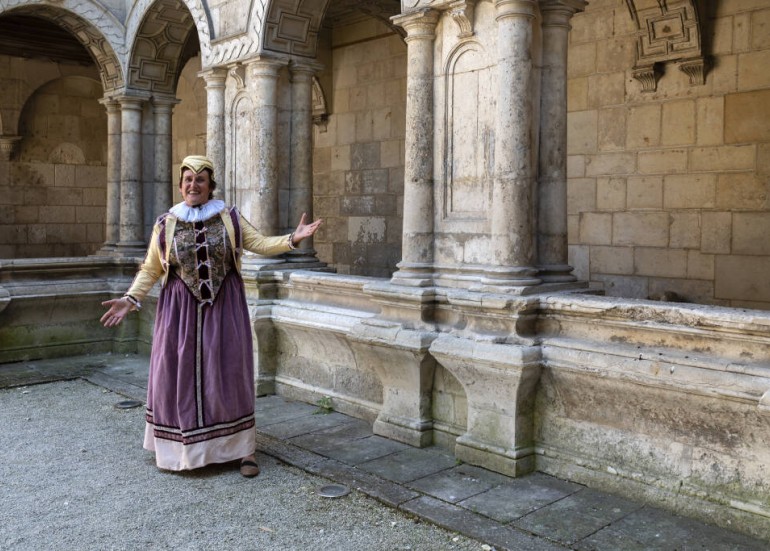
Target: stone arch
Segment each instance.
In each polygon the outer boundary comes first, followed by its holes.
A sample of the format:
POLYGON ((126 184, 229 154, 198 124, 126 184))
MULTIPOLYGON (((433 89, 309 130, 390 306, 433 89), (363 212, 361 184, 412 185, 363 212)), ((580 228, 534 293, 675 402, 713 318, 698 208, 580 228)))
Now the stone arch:
MULTIPOLYGON (((197 53, 197 45, 190 41, 200 42, 199 27, 189 7, 181 0, 157 0, 148 4, 143 3, 144 10, 135 10, 131 16, 131 48, 127 66, 127 88, 156 95, 173 96, 176 91, 177 81, 186 61, 190 58, 193 46, 197 53)), ((208 28, 204 21, 203 28, 208 28)), ((210 36, 205 34, 206 40, 210 36)))
POLYGON ((333 8, 334 13, 342 13, 357 11, 381 21, 404 37, 404 31, 389 20, 394 13, 400 13, 400 0, 300 0, 291 4, 274 0, 269 0, 269 4, 263 11, 263 25, 260 31, 263 49, 275 52, 306 57, 316 57, 317 38, 322 24, 333 8))
POLYGON ((0 8, 0 15, 30 15, 48 20, 65 30, 81 43, 91 56, 97 66, 105 93, 121 88, 124 82, 121 60, 125 54, 124 41, 125 29, 113 15, 97 2, 72 0, 63 0, 57 7, 40 2, 21 2, 21 0, 11 0, 0 8))

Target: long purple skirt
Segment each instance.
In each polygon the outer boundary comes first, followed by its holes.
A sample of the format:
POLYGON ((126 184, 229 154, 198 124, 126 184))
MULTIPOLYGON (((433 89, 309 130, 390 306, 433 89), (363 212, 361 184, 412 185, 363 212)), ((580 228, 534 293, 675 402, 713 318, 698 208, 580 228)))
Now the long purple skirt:
POLYGON ((171 274, 159 297, 154 333, 150 367, 144 447, 155 452, 158 467, 174 471, 198 468, 208 464, 234 461, 255 452, 253 364, 251 332, 243 282, 234 269, 226 277, 213 304, 200 304, 189 291, 181 279, 171 274))

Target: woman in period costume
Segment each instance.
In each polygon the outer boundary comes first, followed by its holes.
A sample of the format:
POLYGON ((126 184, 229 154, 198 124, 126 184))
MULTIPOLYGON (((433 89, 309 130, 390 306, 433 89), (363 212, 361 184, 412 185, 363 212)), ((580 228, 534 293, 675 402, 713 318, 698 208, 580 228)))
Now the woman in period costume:
POLYGON ((176 471, 198 468, 208 464, 240 460, 240 473, 250 478, 260 473, 255 457, 255 434, 252 338, 243 282, 239 274, 242 251, 247 250, 266 256, 290 251, 302 240, 314 234, 321 221, 306 224, 304 213, 296 230, 290 236, 264 237, 232 207, 226 207, 223 201, 214 199, 214 168, 208 157, 190 156, 184 159, 180 171, 179 187, 183 200, 157 219, 146 257, 128 291, 123 297, 103 302, 109 308, 100 321, 107 327, 117 326, 129 312, 141 308, 141 302, 158 279, 163 286, 158 301, 150 363, 144 447, 155 452, 158 468, 176 471))

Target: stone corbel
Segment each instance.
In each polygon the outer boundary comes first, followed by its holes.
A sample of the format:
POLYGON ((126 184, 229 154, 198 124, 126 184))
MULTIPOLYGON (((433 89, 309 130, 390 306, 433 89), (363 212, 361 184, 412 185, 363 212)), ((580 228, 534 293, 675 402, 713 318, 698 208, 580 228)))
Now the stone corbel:
POLYGON ((657 66, 654 64, 648 66, 635 68, 633 71, 633 77, 641 83, 643 92, 654 92, 657 88, 657 83, 661 74, 657 66))
POLYGON ((679 69, 683 72, 688 75, 690 85, 692 86, 705 84, 705 77, 708 67, 707 61, 703 58, 698 58, 684 61, 679 65, 679 69))
POLYGON ((473 27, 474 19, 475 0, 459 0, 451 2, 450 6, 450 14, 460 28, 458 38, 467 38, 474 35, 473 27))
POLYGON ((0 160, 9 161, 15 149, 16 145, 22 138, 21 136, 0 136, 0 160))
POLYGON ((327 129, 329 113, 328 114, 327 104, 323 90, 317 77, 314 76, 312 84, 312 116, 313 124, 319 127, 320 132, 325 133, 327 129))
POLYGON ((237 90, 243 90, 245 87, 245 67, 241 64, 234 64, 229 67, 229 74, 235 81, 237 90))
POLYGON ((660 73, 657 69, 665 63, 680 63, 680 68, 688 77, 691 86, 704 84, 708 66, 702 47, 702 15, 699 11, 699 4, 697 0, 671 0, 654 2, 643 0, 625 0, 632 19, 637 29, 636 46, 637 55, 633 71, 634 77, 641 82, 644 92, 656 91, 660 73))

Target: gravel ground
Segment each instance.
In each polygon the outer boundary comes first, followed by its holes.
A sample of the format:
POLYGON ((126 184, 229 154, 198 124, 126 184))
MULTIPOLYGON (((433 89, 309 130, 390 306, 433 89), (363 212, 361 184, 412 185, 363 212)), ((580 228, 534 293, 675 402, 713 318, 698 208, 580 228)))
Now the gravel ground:
POLYGON ((0 390, 0 549, 27 550, 152 550, 169 549, 200 550, 400 550, 479 550, 491 548, 478 542, 412 518, 355 492, 341 498, 322 498, 315 493, 327 481, 281 463, 268 456, 258 456, 263 472, 255 480, 240 477, 236 464, 220 465, 185 473, 168 473, 155 468, 153 456, 142 448, 143 409, 118 410, 113 405, 125 398, 80 380, 0 390))

